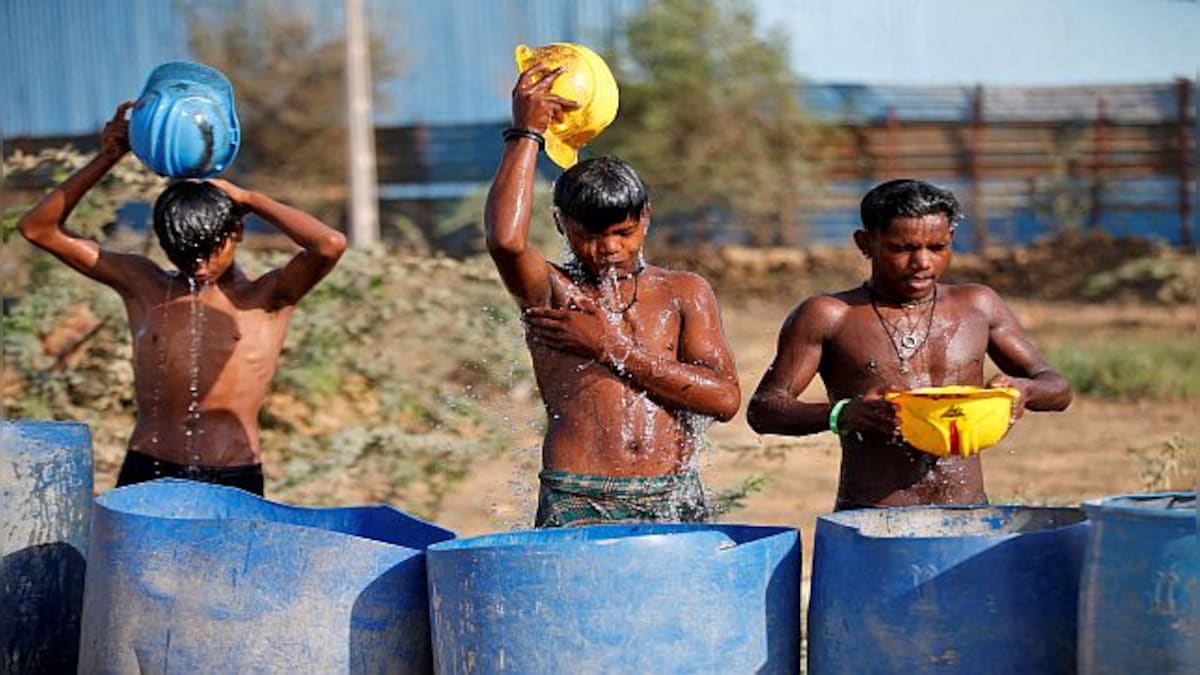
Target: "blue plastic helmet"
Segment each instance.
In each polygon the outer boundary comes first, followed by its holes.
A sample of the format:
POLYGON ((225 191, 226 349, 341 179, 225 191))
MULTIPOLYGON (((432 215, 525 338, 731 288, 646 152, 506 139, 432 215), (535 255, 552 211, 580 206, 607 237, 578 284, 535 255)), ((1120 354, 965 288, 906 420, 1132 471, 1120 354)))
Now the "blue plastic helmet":
POLYGON ((133 110, 129 127, 130 146, 135 155, 157 174, 175 178, 205 178, 220 174, 234 161, 240 146, 240 130, 235 108, 232 85, 222 73, 206 65, 190 62, 177 61, 161 64, 153 70, 133 110))

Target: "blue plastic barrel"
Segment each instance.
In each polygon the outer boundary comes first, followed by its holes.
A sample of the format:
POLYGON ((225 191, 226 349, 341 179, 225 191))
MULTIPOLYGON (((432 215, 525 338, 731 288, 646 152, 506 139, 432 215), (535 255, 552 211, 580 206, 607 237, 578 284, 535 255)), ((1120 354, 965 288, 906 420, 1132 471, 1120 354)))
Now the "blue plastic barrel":
POLYGON ((88 427, 80 423, 21 420, 0 421, 0 650, 0 673, 49 673, 74 672, 77 663, 92 493, 92 442, 88 427))
POLYGON ((717 673, 796 673, 799 667, 800 620, 799 613, 800 555, 799 532, 791 528, 691 524, 636 524, 512 532, 438 543, 427 552, 435 666, 438 673, 717 673))
POLYGON ((431 669, 424 550, 430 544, 452 538, 452 533, 385 506, 354 508, 301 508, 274 503, 238 489, 171 478, 111 490, 96 498, 84 607, 80 671, 101 673, 370 672, 425 673, 431 669))
POLYGON ((1197 543, 1196 493, 1175 492, 1117 496, 1086 502, 1083 506, 1092 524, 1081 586, 1079 640, 1079 672, 1087 675, 1111 673, 1200 674, 1200 547, 1197 543))
POLYGON ((995 506, 987 507, 916 507, 846 511, 817 518, 808 629, 808 673, 1075 673, 1076 658, 1077 599, 1087 526, 1079 509, 995 506))

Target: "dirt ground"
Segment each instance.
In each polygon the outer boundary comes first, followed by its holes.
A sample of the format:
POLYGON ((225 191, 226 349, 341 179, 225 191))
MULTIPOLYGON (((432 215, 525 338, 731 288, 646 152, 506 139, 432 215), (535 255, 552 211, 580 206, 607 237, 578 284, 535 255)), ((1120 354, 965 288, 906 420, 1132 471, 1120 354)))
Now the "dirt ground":
MULTIPOLYGON (((986 488, 993 503, 1076 505, 1085 499, 1145 490, 1147 463, 1135 450, 1153 451, 1180 436, 1194 444, 1200 433, 1195 402, 1156 403, 1103 401, 1078 397, 1065 413, 1026 414, 1001 443, 983 454, 986 488)), ((709 451, 702 462, 703 476, 711 488, 733 487, 750 473, 768 477, 766 489, 749 497, 744 507, 726 516, 725 521, 794 526, 802 531, 807 572, 816 517, 831 510, 836 488, 840 452, 831 434, 800 438, 760 436, 747 427, 744 406, 774 353, 777 331, 790 305, 757 303, 725 305, 724 323, 739 363, 744 402, 742 413, 729 423, 712 427, 709 437, 718 450, 709 451)), ((530 525, 536 486, 537 438, 530 438, 521 448, 475 464, 471 473, 445 501, 437 522, 466 536, 530 525)), ((1196 308, 1012 303, 1020 319, 1044 351, 1067 341, 1113 335, 1145 337, 1195 334, 1196 308)), ((1169 480, 1175 486, 1196 485, 1196 466, 1182 466, 1169 480)), ((804 397, 820 398, 824 393, 815 385, 804 397)))

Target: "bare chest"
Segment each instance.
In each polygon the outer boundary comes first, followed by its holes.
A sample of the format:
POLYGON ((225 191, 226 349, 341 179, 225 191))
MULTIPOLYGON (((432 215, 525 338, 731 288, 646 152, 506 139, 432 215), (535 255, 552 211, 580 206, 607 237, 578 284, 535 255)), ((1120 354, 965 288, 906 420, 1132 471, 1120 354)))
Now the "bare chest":
POLYGON ((826 346, 822 366, 822 374, 828 385, 842 393, 859 393, 878 387, 911 388, 952 384, 980 384, 988 345, 988 327, 986 322, 946 309, 920 311, 876 310, 868 306, 855 308, 826 346))
POLYGON ((271 361, 280 350, 284 336, 285 323, 280 315, 259 309, 241 310, 228 297, 220 296, 198 300, 189 296, 182 296, 148 306, 130 317, 134 341, 135 358, 143 364, 152 359, 158 365, 173 373, 185 368, 222 369, 232 364, 245 365, 271 361))

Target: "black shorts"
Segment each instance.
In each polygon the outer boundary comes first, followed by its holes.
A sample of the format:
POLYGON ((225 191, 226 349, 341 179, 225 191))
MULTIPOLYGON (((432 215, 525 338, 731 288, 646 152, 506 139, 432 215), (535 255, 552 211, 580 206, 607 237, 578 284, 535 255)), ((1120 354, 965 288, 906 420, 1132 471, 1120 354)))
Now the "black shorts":
POLYGON ((264 496, 264 477, 261 464, 230 467, 189 466, 160 460, 140 452, 129 450, 126 455, 118 476, 117 487, 139 483, 165 477, 179 478, 239 488, 260 496, 264 496))

